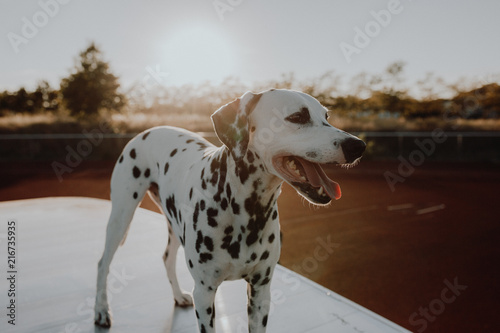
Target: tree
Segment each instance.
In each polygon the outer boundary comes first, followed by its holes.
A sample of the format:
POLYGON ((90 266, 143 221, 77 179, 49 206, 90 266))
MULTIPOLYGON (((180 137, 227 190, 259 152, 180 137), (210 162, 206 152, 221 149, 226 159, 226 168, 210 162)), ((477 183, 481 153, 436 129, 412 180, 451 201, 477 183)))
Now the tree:
POLYGON ((109 64, 103 61, 101 52, 93 42, 89 47, 80 54, 79 61, 76 65, 72 74, 61 81, 61 93, 66 106, 70 111, 72 115, 80 116, 87 115, 97 115, 100 109, 114 110, 118 111, 125 105, 125 97, 118 92, 119 85, 117 77, 110 72, 109 64))

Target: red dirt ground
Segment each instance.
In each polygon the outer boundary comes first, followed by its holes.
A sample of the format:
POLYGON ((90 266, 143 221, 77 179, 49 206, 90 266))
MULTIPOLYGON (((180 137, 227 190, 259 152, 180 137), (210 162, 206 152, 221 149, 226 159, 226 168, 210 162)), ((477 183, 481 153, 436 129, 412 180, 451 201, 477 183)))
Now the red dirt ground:
MULTIPOLYGON (((326 172, 342 186, 343 197, 326 208, 312 207, 286 185, 278 202, 283 235, 282 264, 414 332, 500 332, 500 325, 495 314, 500 308, 499 296, 500 230, 498 190, 500 185, 499 165, 425 163, 403 182, 396 184, 394 193, 390 189, 383 175, 388 170, 397 173, 398 162, 384 162, 364 161, 352 170, 333 168, 326 172), (446 290, 448 282, 467 287, 456 291, 457 296, 446 290), (334 244, 328 253, 320 244, 329 243, 334 244)), ((53 196, 84 196, 109 199, 109 179, 113 163, 105 162, 85 162, 59 182, 48 162, 10 163, 2 162, 0 166, 3 175, 0 181, 0 201, 53 196)), ((157 209, 148 197, 143 203, 143 207, 157 209)))

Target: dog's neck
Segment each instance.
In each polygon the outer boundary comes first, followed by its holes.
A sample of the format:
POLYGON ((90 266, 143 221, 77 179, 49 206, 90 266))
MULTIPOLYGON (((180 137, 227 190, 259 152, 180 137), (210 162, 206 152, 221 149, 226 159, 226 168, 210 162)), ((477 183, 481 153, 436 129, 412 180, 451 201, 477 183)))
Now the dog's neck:
POLYGON ((210 160, 212 178, 207 181, 217 189, 213 199, 224 206, 229 206, 240 203, 242 205, 236 210, 249 215, 249 220, 255 222, 260 230, 264 229, 266 222, 271 219, 276 203, 278 197, 281 191, 282 180, 276 176, 269 173, 264 162, 259 155, 250 150, 248 150, 243 158, 237 159, 234 158, 227 147, 224 146, 212 152, 208 157, 210 160), (223 203, 225 198, 227 201, 223 203))
POLYGON ((269 172, 264 162, 259 155, 249 148, 243 158, 236 160, 229 154, 227 154, 228 173, 236 177, 238 181, 231 184, 241 184, 240 189, 242 196, 247 196, 253 193, 257 193, 258 197, 264 200, 269 198, 274 195, 276 199, 281 188, 282 180, 269 172))

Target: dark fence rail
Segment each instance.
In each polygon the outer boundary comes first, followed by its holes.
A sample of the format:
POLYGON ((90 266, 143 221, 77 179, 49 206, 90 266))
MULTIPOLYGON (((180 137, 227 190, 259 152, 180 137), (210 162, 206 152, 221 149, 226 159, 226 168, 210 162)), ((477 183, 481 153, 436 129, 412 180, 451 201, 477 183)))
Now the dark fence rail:
MULTIPOLYGON (((372 160, 385 159, 396 159, 400 156, 405 158, 421 150, 427 160, 454 161, 485 161, 500 162, 500 132, 365 132, 353 133, 367 142, 367 150, 363 158, 372 160)), ((91 133, 84 134, 78 133, 76 134, 12 134, 0 135, 0 161, 21 161, 26 160, 55 161, 64 160, 70 154, 78 154, 81 158, 89 160, 112 160, 117 158, 128 141, 137 134, 91 133)), ((219 142, 214 132, 205 132, 200 134, 218 146, 219 142)))

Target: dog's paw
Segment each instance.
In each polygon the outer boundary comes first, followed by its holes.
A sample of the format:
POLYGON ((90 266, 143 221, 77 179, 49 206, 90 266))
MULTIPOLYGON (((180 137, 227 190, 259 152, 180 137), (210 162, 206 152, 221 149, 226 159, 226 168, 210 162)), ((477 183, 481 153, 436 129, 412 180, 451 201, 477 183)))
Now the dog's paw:
POLYGON ((184 293, 180 296, 182 297, 175 297, 175 305, 181 307, 188 307, 194 305, 193 300, 191 295, 184 293))
POLYGON ((107 328, 111 327, 112 319, 109 309, 99 309, 101 310, 96 309, 95 312, 94 324, 97 326, 104 327, 102 328, 107 328))

